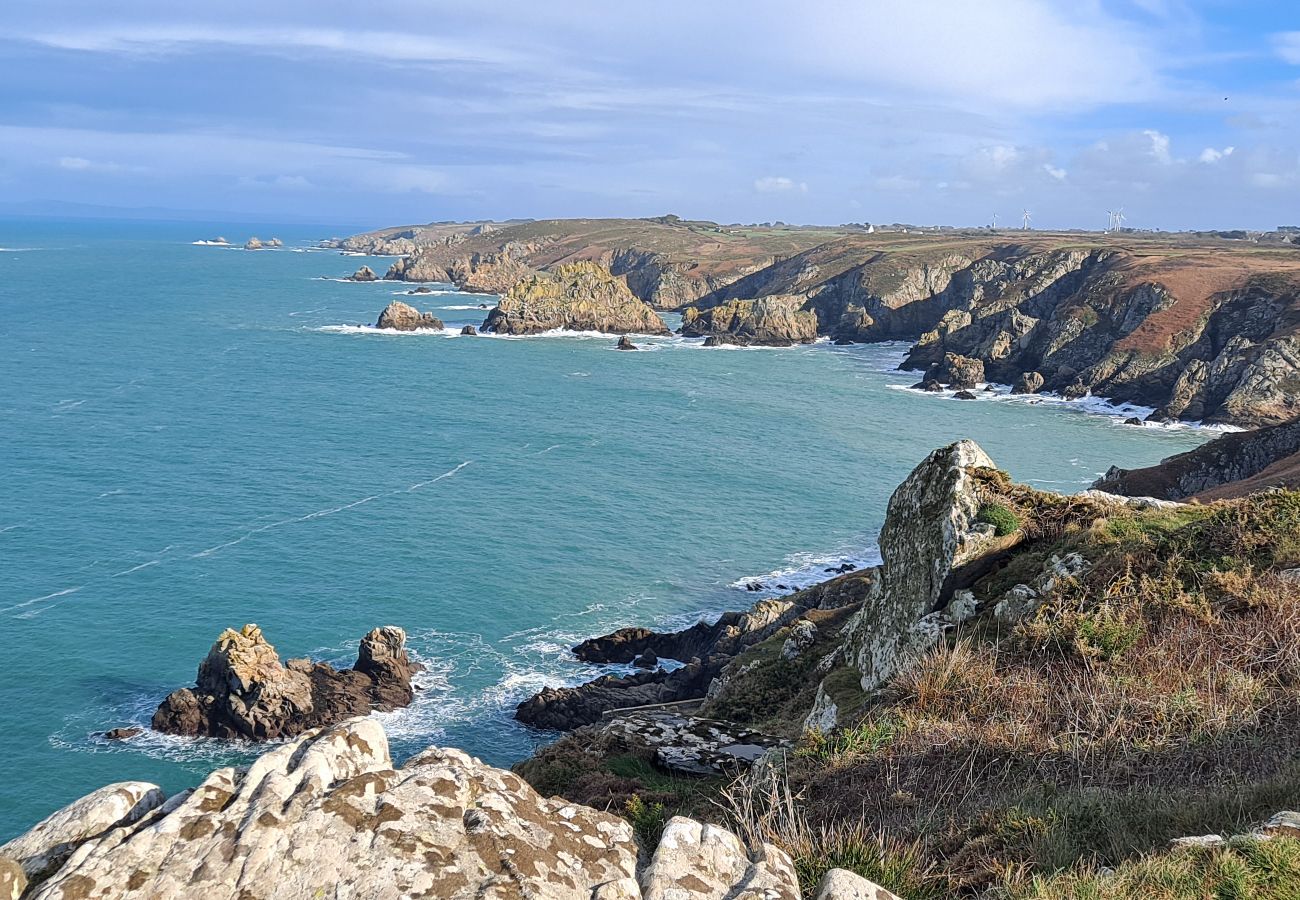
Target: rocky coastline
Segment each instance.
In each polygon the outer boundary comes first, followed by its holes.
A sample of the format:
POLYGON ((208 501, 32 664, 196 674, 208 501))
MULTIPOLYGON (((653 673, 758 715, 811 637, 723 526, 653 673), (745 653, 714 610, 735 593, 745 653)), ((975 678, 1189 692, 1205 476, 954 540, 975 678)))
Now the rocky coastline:
MULTIPOLYGON (((148 782, 112 784, 66 807, 0 848, 0 898, 79 899, 128 897, 507 897, 685 900, 982 897, 1061 897, 1097 884, 1140 885, 1152 866, 1180 867, 1217 853, 1254 879, 1251 854, 1300 846, 1300 815, 1275 806, 1287 793, 1300 698, 1296 693, 1300 494, 1281 489, 1198 505, 1092 490, 1064 497, 1016 484, 971 440, 930 453, 893 492, 880 533, 880 565, 836 572, 827 582, 674 632, 629 627, 578 643, 574 657, 594 665, 633 664, 642 672, 541 692, 518 706, 520 721, 569 733, 506 773, 451 749, 431 748, 396 766, 381 725, 366 712, 409 703, 413 672, 401 629, 389 626, 368 633, 350 671, 298 659, 283 664, 255 625, 223 633, 199 669, 196 688, 174 692, 160 705, 154 727, 222 737, 287 738, 248 767, 217 769, 195 788, 170 797, 148 782), (1056 857, 1019 838, 1026 816, 1053 836, 1056 857), (1096 837, 1097 821, 1112 823, 1106 841, 1096 837), (1210 701, 1232 708, 1197 714, 1210 701)), ((1270 857, 1261 876, 1300 884, 1300 871, 1270 857)), ((1280 454, 1288 433, 1254 432, 1249 438, 1280 454)))
POLYGON ((875 235, 832 229, 751 229, 741 233, 721 225, 663 217, 645 220, 573 220, 399 229, 333 242, 333 246, 404 254, 383 277, 397 280, 454 282, 461 290, 507 294, 516 284, 581 260, 597 267, 653 309, 683 312, 682 334, 705 338, 709 346, 742 345, 791 346, 823 337, 842 344, 896 340, 916 342, 902 367, 935 375, 950 354, 981 363, 988 381, 1011 384, 1021 393, 1047 392, 1071 399, 1091 395, 1151 408, 1156 422, 1195 421, 1249 427, 1285 423, 1300 414, 1300 398, 1293 386, 1300 371, 1300 261, 1287 244, 1261 249, 1236 241, 1200 236, 1054 236, 1034 233, 1005 239, 983 232, 954 232, 941 239, 925 235, 875 235))

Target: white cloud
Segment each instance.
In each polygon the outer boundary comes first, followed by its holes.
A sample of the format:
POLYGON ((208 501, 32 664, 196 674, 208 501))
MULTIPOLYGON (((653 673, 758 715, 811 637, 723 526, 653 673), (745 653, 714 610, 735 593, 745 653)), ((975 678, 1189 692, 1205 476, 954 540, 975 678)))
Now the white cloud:
POLYGON ((1067 170, 1054 166, 1049 163, 1044 163, 1042 168, 1049 176, 1059 181, 1063 181, 1067 176, 1067 170))
POLYGON ((1171 149, 1171 140, 1169 136, 1155 130, 1145 130, 1141 133, 1150 140, 1149 154, 1164 166, 1172 163, 1171 149))
POLYGON ((1273 44, 1276 54, 1284 61, 1293 65, 1300 65, 1300 31, 1278 33, 1273 35, 1273 44))
POLYGON ((57 161, 58 168, 75 172, 85 172, 107 174, 144 171, 144 167, 124 165, 120 163, 92 160, 77 156, 62 156, 57 161))
POLYGON ((1210 147, 1205 148, 1200 155, 1199 159, 1201 163, 1211 164, 1216 163, 1223 159, 1232 155, 1236 148, 1232 146, 1228 146, 1220 150, 1210 147))
POLYGON ((783 176, 765 176, 754 181, 753 186, 756 191, 767 193, 786 192, 796 190, 806 193, 808 188, 806 182, 796 182, 791 178, 783 176))

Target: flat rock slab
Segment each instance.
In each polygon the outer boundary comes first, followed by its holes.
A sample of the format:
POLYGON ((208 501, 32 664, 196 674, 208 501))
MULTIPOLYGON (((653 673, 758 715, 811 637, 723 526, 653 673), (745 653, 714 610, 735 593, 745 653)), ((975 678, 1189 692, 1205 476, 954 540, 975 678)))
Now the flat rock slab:
POLYGON ((667 770, 693 775, 733 775, 748 768, 768 751, 791 746, 791 741, 748 729, 736 724, 692 716, 673 710, 647 710, 620 715, 615 714, 602 724, 601 730, 618 738, 626 743, 652 751, 656 762, 667 770))

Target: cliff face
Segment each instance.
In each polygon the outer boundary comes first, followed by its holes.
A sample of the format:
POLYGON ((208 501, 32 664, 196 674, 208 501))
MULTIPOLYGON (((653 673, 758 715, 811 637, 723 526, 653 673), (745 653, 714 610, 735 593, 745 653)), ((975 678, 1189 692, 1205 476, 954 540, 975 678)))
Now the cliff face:
POLYGON ((524 335, 559 329, 624 334, 631 333, 668 334, 668 328, 655 312, 630 293, 626 285, 597 264, 583 262, 560 265, 548 272, 538 273, 516 282, 483 322, 482 330, 503 334, 524 335))
POLYGON ((1273 487, 1300 488, 1300 419, 1287 424, 1262 428, 1254 431, 1226 434, 1194 450, 1165 459, 1159 465, 1133 470, 1126 470, 1113 467, 1094 484, 1095 488, 1115 494, 1156 497, 1169 500, 1179 500, 1193 496, 1206 500, 1230 498, 1273 487))
POLYGON ((790 295, 773 295, 754 300, 739 300, 729 301, 701 312, 692 306, 684 311, 681 331, 683 335, 708 337, 719 343, 746 345, 788 346, 798 343, 808 343, 817 339, 817 318, 813 312, 802 309, 803 298, 790 295))

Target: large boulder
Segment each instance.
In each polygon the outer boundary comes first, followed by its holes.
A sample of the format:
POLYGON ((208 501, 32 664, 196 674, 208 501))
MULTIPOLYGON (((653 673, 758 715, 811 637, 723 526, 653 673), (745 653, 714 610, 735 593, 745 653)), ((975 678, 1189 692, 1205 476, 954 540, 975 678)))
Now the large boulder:
POLYGON ((59 869, 79 845, 110 831, 138 821, 165 801, 164 794, 158 786, 143 782, 123 782, 103 787, 48 816, 29 831, 0 847, 0 858, 6 858, 18 864, 27 882, 36 883, 46 878, 59 869))
POLYGON ((681 331, 684 336, 706 336, 706 346, 743 345, 785 346, 816 341, 819 322, 814 312, 803 307, 808 298, 797 295, 773 295, 755 299, 733 300, 702 311, 692 306, 684 311, 681 331))
POLYGON ((974 388, 985 381, 984 363, 980 360, 953 353, 946 353, 942 361, 932 375, 935 379, 956 390, 968 390, 974 388))
POLYGON ((1024 372, 1017 380, 1013 386, 1011 392, 1013 394, 1036 394, 1042 390, 1045 380, 1041 373, 1035 372, 1024 372))
POLYGON ((400 301, 392 301, 381 313, 376 323, 376 328, 403 331, 428 330, 442 330, 444 326, 442 321, 429 312, 422 312, 407 304, 400 301))
POLYGON ((249 624, 239 631, 228 629, 221 634, 198 669, 196 687, 177 690, 167 696, 152 716, 154 730, 178 735, 265 740, 294 736, 306 730, 377 710, 386 711, 408 705, 413 698, 412 675, 420 669, 405 652, 405 631, 392 625, 374 629, 363 638, 354 668, 338 671, 326 663, 297 658, 282 665, 277 653, 256 625, 249 624))
POLYGON ((28 895, 35 900, 112 900, 131 897, 219 900, 300 900, 307 897, 382 900, 419 897, 462 899, 528 897, 540 900, 587 900, 593 896, 634 898, 637 849, 630 824, 610 814, 537 795, 519 776, 489 767, 457 750, 430 748, 396 769, 381 725, 364 718, 311 732, 262 756, 246 769, 222 768, 211 773, 197 788, 177 795, 144 819, 82 844, 55 874, 28 895))
POLYGON ((669 334, 669 329, 656 312, 629 291, 624 281, 611 275, 607 269, 593 262, 576 262, 558 266, 549 272, 537 273, 516 282, 491 311, 481 327, 481 331, 518 335, 534 334, 555 330, 590 331, 618 334, 636 333, 669 334))
POLYGON ((652 859, 640 878, 644 900, 726 900, 743 898, 757 900, 801 900, 798 879, 791 857, 771 844, 762 844, 752 851, 733 833, 722 828, 679 816, 668 821, 652 859))
POLYGON ((994 463, 976 443, 964 440, 932 452, 892 494, 879 540, 882 561, 879 577, 863 605, 845 629, 845 660, 860 673, 862 690, 871 691, 898 672, 904 664, 938 640, 941 626, 933 616, 953 589, 951 578, 957 569, 989 549, 994 530, 975 521, 983 501, 973 473, 979 469, 995 469, 994 463))
POLYGON ((811 900, 902 900, 897 895, 854 873, 844 869, 834 868, 827 872, 819 883, 811 900))

